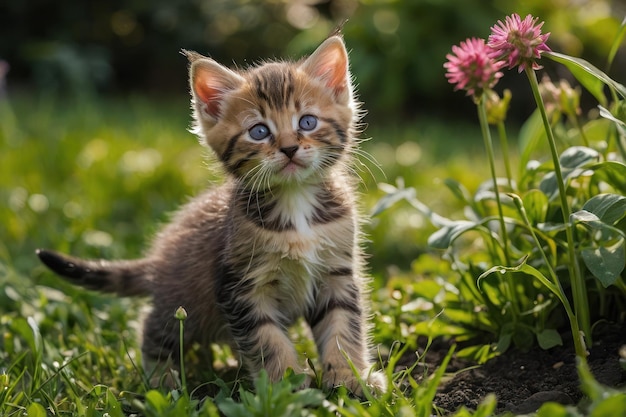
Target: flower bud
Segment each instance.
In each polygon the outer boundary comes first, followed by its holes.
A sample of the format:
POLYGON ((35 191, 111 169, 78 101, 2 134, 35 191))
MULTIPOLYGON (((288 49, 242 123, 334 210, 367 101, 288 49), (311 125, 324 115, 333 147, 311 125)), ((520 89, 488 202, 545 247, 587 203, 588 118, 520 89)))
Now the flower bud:
POLYGON ((505 122, 512 95, 510 89, 505 89, 502 98, 493 90, 488 90, 486 93, 486 102, 487 120, 489 124, 494 125, 505 122))
POLYGON ((176 310, 175 314, 175 318, 182 321, 186 320, 187 316, 188 316, 186 310, 181 306, 176 310))

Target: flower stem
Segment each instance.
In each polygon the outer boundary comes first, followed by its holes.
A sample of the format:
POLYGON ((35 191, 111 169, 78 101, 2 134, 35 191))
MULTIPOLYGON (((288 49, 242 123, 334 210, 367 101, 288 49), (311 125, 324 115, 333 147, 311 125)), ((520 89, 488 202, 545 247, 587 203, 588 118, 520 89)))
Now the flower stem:
POLYGON ((566 296, 560 281, 541 244, 529 219, 526 212, 522 201, 520 197, 514 194, 510 194, 521 216, 523 221, 532 237, 536 247, 540 253, 554 286, 558 292, 557 297, 562 303, 568 317, 570 324, 570 328, 572 332, 575 349, 577 356, 584 358, 586 357, 586 351, 584 341, 580 336, 580 328, 576 316, 572 310, 570 303, 566 296))
MULTIPOLYGON (((561 169, 559 157, 554 136, 551 128, 543 101, 539 92, 539 87, 535 71, 527 65, 525 71, 530 83, 535 100, 541 115, 548 140, 560 197, 561 209, 566 232, 567 246, 569 262, 568 267, 571 283, 575 315, 578 322, 579 327, 582 331, 587 343, 591 343, 591 333, 588 298, 586 288, 586 284, 582 275, 575 248, 573 231, 573 227, 570 218, 571 212, 567 198, 565 186, 561 169)), ((578 357, 585 354, 582 352, 577 352, 578 357)), ((573 335, 575 339, 580 335, 573 335)))
POLYGON ((187 385, 185 369, 184 364, 184 322, 187 317, 187 313, 185 309, 181 305, 177 310, 175 314, 175 318, 179 321, 179 345, 180 367, 181 387, 184 394, 187 394, 187 385))
MULTIPOLYGON (((478 109, 478 115, 485 146, 487 152, 491 174, 493 182, 493 187, 497 204, 504 258, 507 268, 511 266, 509 251, 509 247, 508 234, 505 223, 495 168, 495 160, 494 153, 490 131, 487 116, 486 103, 483 95, 478 101, 477 105, 478 109)), ((518 315, 518 307, 517 296, 511 274, 505 273, 505 283, 506 295, 511 304, 513 313, 513 318, 516 323, 518 315)))

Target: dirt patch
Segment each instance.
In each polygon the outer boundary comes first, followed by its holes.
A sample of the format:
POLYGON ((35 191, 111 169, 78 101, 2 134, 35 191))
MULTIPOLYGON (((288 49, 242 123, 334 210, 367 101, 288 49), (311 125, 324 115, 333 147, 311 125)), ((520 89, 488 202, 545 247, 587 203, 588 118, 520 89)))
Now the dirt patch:
MULTIPOLYGON (((557 402, 563 404, 577 404, 582 398, 573 347, 567 345, 545 350, 537 348, 527 352, 512 349, 481 366, 471 369, 473 364, 457 360, 452 361, 447 370, 456 375, 441 385, 435 399, 435 404, 444 414, 452 413, 462 406, 475 409, 487 394, 494 393, 498 400, 497 413, 510 411, 516 414, 524 414, 534 412, 545 402, 557 402)), ((626 326, 605 326, 596 338, 590 352, 588 359, 589 366, 596 379, 604 385, 615 387, 626 385, 626 372, 619 363, 619 350, 626 342, 626 326)), ((447 351, 447 347, 441 345, 441 349, 426 355, 426 365, 430 369, 436 369, 437 363, 447 351)), ((563 340, 571 340, 564 336, 563 340)))

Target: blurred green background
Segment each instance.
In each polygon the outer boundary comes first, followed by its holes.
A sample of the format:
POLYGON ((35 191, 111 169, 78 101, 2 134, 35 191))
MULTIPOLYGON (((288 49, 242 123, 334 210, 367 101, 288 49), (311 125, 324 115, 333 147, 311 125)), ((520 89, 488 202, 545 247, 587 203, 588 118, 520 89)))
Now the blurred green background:
MULTIPOLYGON (((6 271, 47 278, 32 253, 36 247, 50 247, 87 256, 138 257, 146 240, 173 209, 218 177, 191 134, 186 131, 190 123, 186 60, 179 52, 182 48, 196 50, 221 62, 242 68, 273 56, 297 58, 312 51, 336 26, 347 20, 343 29, 359 94, 368 111, 366 137, 374 138, 363 146, 381 165, 381 169, 366 161, 362 175, 364 210, 369 211, 381 195, 377 182, 395 183, 397 177, 417 189, 418 197, 440 213, 452 215, 460 208, 442 183, 448 176, 463 182, 470 191, 488 177, 473 101, 447 84, 442 66, 451 47, 468 37, 487 37, 491 26, 510 13, 531 14, 546 22, 543 29, 552 33, 548 43, 556 51, 584 57, 602 69, 611 43, 626 12, 624 0, 417 0, 405 1, 377 0, 279 1, 225 0, 87 1, 4 0, 0 5, 0 59, 9 70, 0 81, 0 274, 6 271)), ((399 207, 372 220, 368 231, 373 275, 384 277, 409 268, 422 252, 431 227, 412 208, 399 207)), ((511 71, 496 87, 513 89, 512 132, 534 109, 525 79, 511 71)), ((626 82, 626 55, 623 47, 609 72, 618 82, 626 82)))
MULTIPOLYGON (((491 26, 506 15, 515 12, 523 16, 530 13, 545 21, 544 31, 552 32, 549 45, 560 52, 585 58, 601 67, 618 26, 626 14, 626 3, 622 0, 331 0, 260 1, 248 0, 130 0, 92 1, 6 0, 0 4, 0 57, 12 66, 8 76, 9 88, 27 88, 41 92, 56 92, 65 95, 91 92, 126 95, 130 92, 184 96, 187 88, 185 58, 178 54, 181 48, 196 50, 224 63, 244 67, 270 57, 297 57, 309 52, 337 25, 347 20, 344 30, 346 41, 351 51, 352 69, 372 120, 386 120, 390 117, 411 120, 428 112, 446 116, 453 112, 463 114, 469 105, 452 92, 443 76, 442 65, 451 46, 470 36, 487 37, 491 26)), ((621 53, 615 66, 624 69, 626 61, 621 53)))

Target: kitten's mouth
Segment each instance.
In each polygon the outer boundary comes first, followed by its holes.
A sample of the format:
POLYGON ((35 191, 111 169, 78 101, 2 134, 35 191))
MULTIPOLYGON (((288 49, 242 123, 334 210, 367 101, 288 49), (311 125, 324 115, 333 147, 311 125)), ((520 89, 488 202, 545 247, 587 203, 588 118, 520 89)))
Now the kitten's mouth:
POLYGON ((289 160, 280 170, 280 172, 287 174, 293 174, 302 169, 305 169, 306 167, 303 163, 293 160, 289 160))

